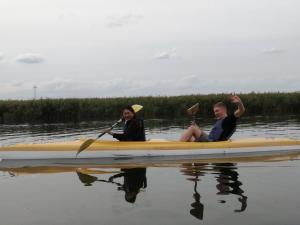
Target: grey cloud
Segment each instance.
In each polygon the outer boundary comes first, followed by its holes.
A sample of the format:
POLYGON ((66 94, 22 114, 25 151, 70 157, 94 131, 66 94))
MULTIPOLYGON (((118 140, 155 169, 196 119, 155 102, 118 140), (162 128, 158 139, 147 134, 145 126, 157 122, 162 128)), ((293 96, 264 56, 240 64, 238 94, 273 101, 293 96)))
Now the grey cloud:
POLYGON ((135 14, 126 14, 124 15, 110 16, 106 19, 108 19, 107 27, 112 28, 117 28, 125 26, 125 25, 136 24, 143 18, 143 16, 135 14))
POLYGON ((13 81, 9 84, 13 87, 21 87, 26 83, 23 81, 13 81))
POLYGON ((166 60, 177 57, 176 48, 172 48, 171 50, 167 51, 161 51, 154 54, 153 58, 159 60, 166 60))
POLYGON ((191 76, 185 76, 178 80, 177 80, 175 84, 176 88, 189 88, 194 87, 192 88, 199 86, 200 82, 201 84, 201 78, 200 80, 199 76, 193 75, 189 75, 191 76))
POLYGON ((200 94, 215 93, 225 92, 224 93, 234 92, 269 91, 295 91, 299 90, 300 82, 299 78, 294 76, 272 77, 267 78, 262 77, 258 78, 250 77, 245 77, 234 82, 232 79, 225 80, 213 79, 206 79, 206 77, 199 75, 189 75, 181 78, 173 79, 174 78, 158 79, 132 80, 120 77, 108 80, 84 81, 72 79, 58 78, 46 81, 33 82, 15 81, 4 83, 0 83, 0 96, 5 96, 21 98, 32 98, 33 86, 36 85, 38 92, 38 97, 46 98, 49 97, 53 98, 64 97, 105 97, 128 96, 163 95, 200 94), (264 85, 268 82, 268 86, 264 85))
POLYGON ((73 21, 75 20, 73 19, 77 19, 80 18, 80 14, 77 12, 71 10, 67 10, 61 9, 57 14, 58 21, 59 20, 63 21, 64 20, 69 19, 73 21))
POLYGON ((284 50, 279 48, 272 48, 268 49, 265 49, 260 52, 263 54, 280 54, 284 52, 284 50))
POLYGON ((39 54, 35 53, 26 53, 22 54, 21 53, 18 57, 17 55, 16 61, 19 62, 29 64, 41 63, 44 62, 44 58, 39 54))
POLYGON ((21 90, 21 91, 25 88, 26 88, 27 83, 26 83, 22 81, 14 80, 15 81, 6 82, 6 83, 4 82, 0 83, 0 92, 1 94, 12 93, 16 92, 21 90))
POLYGON ((159 52, 155 54, 153 58, 156 59, 160 60, 165 59, 170 59, 171 57, 171 55, 169 53, 165 52, 159 52))

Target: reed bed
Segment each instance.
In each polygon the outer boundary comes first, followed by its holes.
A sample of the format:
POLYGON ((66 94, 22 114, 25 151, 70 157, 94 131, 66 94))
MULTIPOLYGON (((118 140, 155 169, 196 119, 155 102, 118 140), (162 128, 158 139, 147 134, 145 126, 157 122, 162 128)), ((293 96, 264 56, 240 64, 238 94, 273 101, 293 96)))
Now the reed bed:
MULTIPOLYGON (((199 101, 200 107, 199 117, 208 117, 212 116, 212 106, 215 102, 222 101, 228 104, 230 110, 234 110, 234 106, 229 103, 226 94, 210 94, 208 95, 195 95, 173 96, 158 96, 111 98, 89 98, 67 99, 48 99, 26 100, 0 100, 0 123, 5 124, 32 123, 47 123, 70 122, 94 121, 116 119, 120 117, 120 111, 123 106, 135 104, 140 104, 144 106, 142 116, 147 119, 160 118, 166 118, 171 119, 186 117, 186 109, 199 101)), ((240 94, 246 108, 246 115, 259 115, 263 116, 300 114, 300 92, 294 92, 292 93, 258 93, 240 94)))

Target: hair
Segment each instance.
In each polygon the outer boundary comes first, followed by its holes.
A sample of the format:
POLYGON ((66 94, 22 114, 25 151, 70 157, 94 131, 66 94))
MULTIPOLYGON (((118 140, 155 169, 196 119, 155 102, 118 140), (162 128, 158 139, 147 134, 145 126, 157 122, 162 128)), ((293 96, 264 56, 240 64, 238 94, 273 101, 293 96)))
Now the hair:
POLYGON ((122 112, 123 114, 124 110, 128 110, 132 112, 134 115, 135 118, 136 114, 136 113, 132 107, 133 106, 128 105, 122 108, 122 112))
POLYGON ((136 193, 125 191, 125 200, 130 203, 135 203, 138 192, 136 193))
POLYGON ((214 104, 214 109, 216 107, 225 108, 227 111, 227 107, 226 104, 225 104, 222 102, 216 102, 218 103, 214 104))

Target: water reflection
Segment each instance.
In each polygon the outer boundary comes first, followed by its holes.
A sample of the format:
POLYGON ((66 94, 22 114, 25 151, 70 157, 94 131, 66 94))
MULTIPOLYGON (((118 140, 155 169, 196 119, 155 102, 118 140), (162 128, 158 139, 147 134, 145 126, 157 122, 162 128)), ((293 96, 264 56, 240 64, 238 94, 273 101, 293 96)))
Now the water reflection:
MULTIPOLYGON (((199 220, 203 220, 204 214, 204 204, 200 202, 201 196, 198 190, 198 182, 200 182, 202 177, 208 174, 216 174, 215 178, 218 183, 216 186, 217 191, 216 195, 228 195, 232 194, 238 196, 238 200, 241 204, 241 207, 239 209, 235 209, 234 212, 242 212, 246 210, 247 206, 247 202, 248 196, 244 195, 244 191, 241 189, 242 183, 239 179, 239 173, 238 175, 236 164, 232 163, 211 163, 213 164, 205 163, 188 163, 182 164, 182 168, 180 171, 186 176, 188 176, 187 180, 194 182, 193 196, 194 200, 191 204, 190 214, 199 220)), ((227 202, 224 200, 219 200, 219 203, 224 204, 227 202)))
POLYGON ((109 183, 117 185, 117 190, 126 192, 125 193, 125 200, 130 203, 134 203, 136 200, 137 196, 141 189, 145 189, 147 187, 146 168, 127 168, 119 170, 121 172, 111 176, 110 176, 108 180, 100 179, 99 179, 95 176, 83 173, 77 170, 77 174, 80 181, 86 186, 90 186, 95 182, 102 182, 109 183), (123 177, 123 184, 118 182, 113 181, 116 179, 120 178, 123 177))
POLYGON ((191 204, 192 209, 190 210, 190 214, 197 218, 198 219, 203 220, 204 205, 200 202, 200 199, 201 197, 197 190, 197 181, 195 181, 194 188, 194 192, 193 196, 195 200, 196 201, 191 204))
POLYGON ((185 175, 189 177, 186 179, 194 182, 194 195, 193 193, 194 202, 192 203, 191 204, 192 209, 190 210, 190 214, 200 220, 203 220, 204 205, 200 202, 201 195, 199 193, 197 189, 198 183, 199 180, 200 182, 199 176, 204 176, 206 172, 205 172, 207 164, 203 163, 190 163, 192 164, 187 163, 182 165, 183 169, 181 169, 181 172, 185 175))
MULTIPOLYGON (((247 206, 247 196, 243 195, 244 191, 240 188, 242 185, 242 181, 241 183, 238 179, 239 175, 237 171, 236 172, 237 168, 234 163, 224 163, 220 164, 213 164, 212 166, 214 171, 218 171, 216 178, 217 182, 219 183, 215 186, 218 190, 217 195, 224 195, 233 194, 239 196, 238 200, 241 204, 241 208, 240 209, 236 209, 233 211, 238 212, 242 212, 246 210, 247 206)), ((226 203, 225 199, 218 202, 222 203, 226 203)))
POLYGON ((289 221, 289 224, 299 224, 299 171, 300 162, 295 160, 276 161, 264 162, 265 161, 220 163, 216 161, 206 161, 185 163, 181 162, 160 164, 108 165, 83 165, 79 168, 75 165, 57 165, 57 167, 40 167, 0 168, 1 198, 1 207, 3 224, 21 224, 20 219, 14 220, 21 217, 22 224, 27 225, 41 224, 42 220, 49 224, 125 224, 171 224, 175 225, 188 224, 217 224, 221 220, 224 225, 237 224, 261 224, 261 220, 267 224, 281 225, 289 221), (12 212, 22 216, 16 217, 12 216, 12 212), (264 181, 262 185, 258 185, 260 181, 264 181), (146 188, 146 194, 141 191, 146 188), (143 165, 144 168, 135 168, 143 165), (34 222, 31 218, 37 218, 34 222), (139 204, 127 203, 134 202, 139 204))

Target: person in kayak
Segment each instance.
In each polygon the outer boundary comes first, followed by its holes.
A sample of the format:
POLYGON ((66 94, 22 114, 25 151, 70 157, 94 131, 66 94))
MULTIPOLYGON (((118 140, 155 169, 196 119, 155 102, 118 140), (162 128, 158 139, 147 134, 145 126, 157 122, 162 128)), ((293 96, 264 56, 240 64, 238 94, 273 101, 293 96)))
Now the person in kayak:
POLYGON ((200 142, 223 141, 228 140, 236 130, 236 122, 238 118, 240 118, 245 111, 245 108, 239 96, 235 95, 230 95, 229 98, 230 102, 236 105, 237 107, 236 111, 232 114, 227 113, 227 109, 226 105, 222 102, 216 103, 213 108, 214 114, 216 118, 216 121, 211 130, 209 134, 205 133, 197 124, 193 124, 181 135, 180 141, 184 141, 186 142, 193 141, 200 142))
POLYGON ((146 140, 145 133, 144 123, 142 119, 137 118, 136 114, 134 110, 131 106, 127 106, 123 108, 122 113, 123 120, 125 124, 123 128, 123 133, 114 133, 111 128, 109 128, 103 131, 111 135, 116 139, 120 141, 144 141, 146 140))

